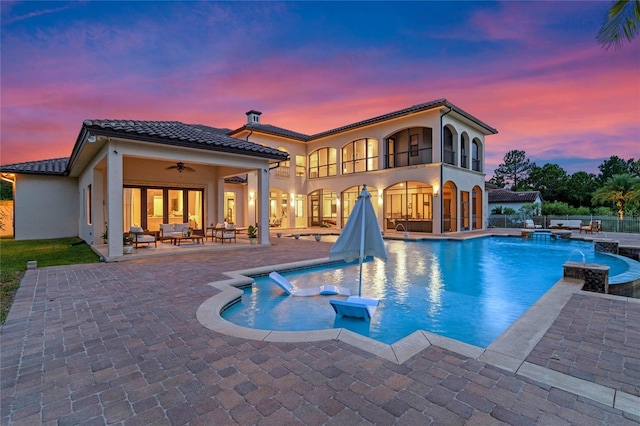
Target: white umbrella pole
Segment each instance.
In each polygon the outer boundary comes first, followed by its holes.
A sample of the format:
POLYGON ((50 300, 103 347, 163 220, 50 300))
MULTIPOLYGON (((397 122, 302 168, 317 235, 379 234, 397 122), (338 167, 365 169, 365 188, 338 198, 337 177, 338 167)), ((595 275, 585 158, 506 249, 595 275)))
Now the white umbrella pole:
MULTIPOLYGON (((359 297, 361 297, 362 279, 362 267, 364 254, 365 236, 365 213, 366 209, 361 206, 362 213, 361 224, 361 240, 360 244, 359 265, 359 297)), ((363 200, 362 195, 359 201, 364 204, 364 198, 363 200)), ((366 191, 366 184, 364 188, 366 191)))

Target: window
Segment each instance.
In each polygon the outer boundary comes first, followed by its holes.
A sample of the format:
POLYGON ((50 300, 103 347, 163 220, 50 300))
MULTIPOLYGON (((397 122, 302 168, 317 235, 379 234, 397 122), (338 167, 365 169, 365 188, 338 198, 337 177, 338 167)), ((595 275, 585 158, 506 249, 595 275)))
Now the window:
MULTIPOLYGON (((342 193, 341 210, 341 219, 342 227, 344 228, 346 224, 348 219, 352 212, 356 202, 363 188, 359 186, 355 186, 350 188, 349 188, 342 193)), ((374 188, 368 186, 368 190, 371 195, 371 201, 374 206, 374 211, 377 218, 378 212, 378 208, 377 210, 378 202, 378 191, 374 188)))
POLYGON ((227 223, 232 224, 236 224, 236 215, 235 196, 235 192, 225 192, 224 201, 225 216, 224 218, 227 223))
POLYGON ((305 176, 306 166, 306 156, 296 155, 296 176, 304 177, 305 176))
POLYGON ((386 139, 385 150, 385 168, 395 168, 432 163, 433 139, 433 133, 432 128, 424 127, 417 127, 399 130, 386 139))
POLYGON ((456 165, 455 158, 454 141, 454 137, 453 133, 449 127, 445 127, 443 130, 444 136, 444 143, 443 162, 449 164, 456 165))
POLYGON ((408 181, 396 184, 387 188, 384 192, 384 199, 385 229, 393 229, 403 231, 428 232, 429 233, 433 232, 433 187, 424 183, 415 181, 408 181))
POLYGON ((202 200, 203 192, 199 190, 187 190, 188 218, 189 227, 193 229, 203 229, 203 204, 202 200))
POLYGON ((336 193, 332 191, 323 189, 312 192, 308 197, 309 205, 309 212, 308 222, 309 226, 335 226, 337 217, 337 204, 336 193))
POLYGON ((410 137, 410 157, 414 157, 418 156, 419 136, 416 134, 412 134, 410 137))
POLYGON ((203 189, 178 189, 168 188, 134 187, 130 186, 123 189, 123 224, 124 232, 128 231, 131 226, 139 226, 152 231, 160 230, 160 224, 175 223, 188 223, 191 228, 198 230, 203 229, 204 221, 204 214, 203 189))
POLYGON ((296 218, 300 218, 304 217, 304 196, 299 194, 295 196, 295 216, 296 218))
POLYGON ((92 224, 92 186, 90 183, 87 187, 86 192, 86 204, 87 224, 90 225, 92 224))
POLYGON ((472 144, 472 170, 477 171, 481 171, 480 156, 480 150, 478 142, 475 139, 472 144))
POLYGON ((321 148, 309 155, 309 178, 314 178, 331 176, 335 176, 337 173, 336 159, 337 155, 337 150, 334 148, 321 148))
POLYGON ((390 137, 387 141, 387 163, 386 167, 391 168, 395 167, 395 139, 390 137))
POLYGON ((461 210, 461 230, 469 230, 470 228, 469 208, 470 202, 470 193, 466 191, 460 191, 461 200, 460 198, 461 210))
MULTIPOLYGON (((290 160, 285 160, 287 161, 280 161, 278 166, 275 170, 276 177, 288 178, 290 175, 290 160)), ((278 147, 278 150, 283 151, 289 153, 288 149, 284 147, 280 146, 282 147, 278 147)))
POLYGON ((377 170, 377 140, 368 138, 366 139, 360 139, 349 143, 342 148, 342 173, 347 174, 366 171, 377 170))
POLYGON ((139 188, 125 188, 123 190, 123 224, 124 232, 128 231, 131 226, 142 226, 141 220, 142 220, 141 213, 142 209, 141 204, 142 206, 141 189, 139 188))

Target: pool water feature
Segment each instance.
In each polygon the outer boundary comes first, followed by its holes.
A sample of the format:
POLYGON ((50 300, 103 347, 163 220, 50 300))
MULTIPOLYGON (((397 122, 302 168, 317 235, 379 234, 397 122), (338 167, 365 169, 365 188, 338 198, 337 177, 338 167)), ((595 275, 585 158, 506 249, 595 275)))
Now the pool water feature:
MULTIPOLYGON (((425 330, 480 347, 485 348, 505 330, 563 276, 563 266, 577 250, 585 254, 585 262, 610 265, 610 277, 622 273, 628 268, 626 263, 614 257, 594 252, 592 243, 566 240, 526 240, 510 237, 491 237, 462 241, 386 241, 389 257, 386 263, 379 260, 369 260, 363 264, 363 296, 381 299, 377 311, 370 323, 360 319, 337 318, 329 303, 330 299, 340 296, 296 297, 288 296, 266 276, 256 278, 253 286, 245 290, 240 302, 230 307, 221 314, 224 319, 241 326, 266 330, 293 331, 315 330, 342 327, 390 345, 417 330, 425 330)), ((295 286, 303 288, 331 284, 349 288, 353 294, 357 294, 359 269, 356 262, 349 264, 341 263, 288 272, 279 272, 295 286)))

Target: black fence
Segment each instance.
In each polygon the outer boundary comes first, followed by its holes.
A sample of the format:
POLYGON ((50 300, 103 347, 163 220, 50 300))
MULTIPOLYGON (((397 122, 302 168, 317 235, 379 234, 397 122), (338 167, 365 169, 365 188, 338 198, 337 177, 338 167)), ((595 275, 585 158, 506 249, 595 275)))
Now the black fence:
POLYGON ((525 219, 532 219, 535 225, 538 225, 545 229, 549 227, 552 220, 558 222, 574 220, 580 220, 583 225, 587 225, 593 220, 599 220, 602 226, 602 232, 611 232, 640 233, 640 217, 627 217, 620 221, 617 216, 591 216, 587 215, 555 216, 542 216, 526 217, 522 215, 501 215, 491 214, 488 220, 488 227, 505 228, 525 228, 525 219))

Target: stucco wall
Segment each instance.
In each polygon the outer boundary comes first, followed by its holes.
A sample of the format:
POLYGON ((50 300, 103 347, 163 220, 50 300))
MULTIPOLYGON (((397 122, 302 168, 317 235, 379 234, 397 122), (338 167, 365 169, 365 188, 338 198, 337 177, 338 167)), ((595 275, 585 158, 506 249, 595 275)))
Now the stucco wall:
POLYGON ((2 227, 0 230, 0 236, 13 236, 13 200, 2 200, 0 203, 0 218, 2 221, 2 227))
POLYGON ((78 200, 77 179, 69 177, 55 176, 18 175, 16 180, 15 203, 15 240, 22 240, 70 237, 78 236, 78 226, 79 212, 77 208, 78 200))

